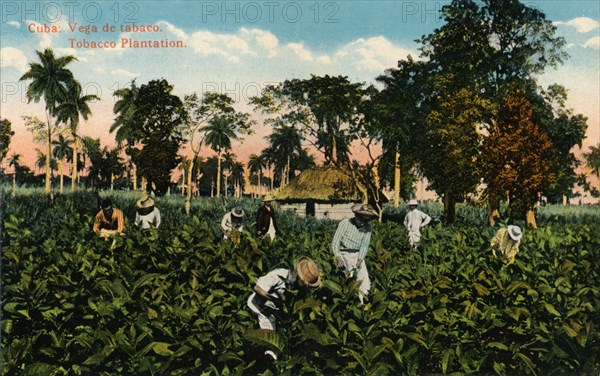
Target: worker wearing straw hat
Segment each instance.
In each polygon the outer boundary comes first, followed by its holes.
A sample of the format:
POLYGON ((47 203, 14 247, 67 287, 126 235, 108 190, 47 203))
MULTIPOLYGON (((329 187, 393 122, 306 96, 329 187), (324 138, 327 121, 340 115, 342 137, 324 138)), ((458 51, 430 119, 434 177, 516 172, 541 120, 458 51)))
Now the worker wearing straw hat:
POLYGON ((492 251, 495 257, 498 250, 502 257, 507 264, 511 264, 514 263, 515 258, 519 250, 520 243, 522 238, 522 232, 519 226, 510 225, 506 228, 500 228, 492 240, 491 245, 492 251))
POLYGON ((230 234, 234 231, 242 232, 244 226, 243 222, 245 214, 244 210, 240 207, 234 207, 231 211, 226 213, 223 217, 221 223, 221 227, 224 232, 224 239, 228 239, 230 234))
POLYGON ((411 199, 408 204, 409 208, 409 211, 406 215, 403 222, 408 231, 408 236, 410 245, 415 251, 420 243, 421 235, 420 229, 430 223, 431 217, 423 212, 417 209, 419 204, 417 200, 411 199))
MULTIPOLYGON (((258 318, 259 325, 260 329, 276 330, 276 319, 273 312, 278 310, 277 303, 281 295, 283 295, 288 289, 304 287, 316 288, 321 285, 321 273, 316 263, 310 257, 300 257, 297 261, 294 270, 279 268, 273 270, 258 279, 254 288, 254 292, 250 296, 247 301, 247 305, 258 318)), ((277 360, 277 355, 272 351, 269 350, 264 353, 277 360)))
POLYGON ((142 229, 147 229, 153 226, 157 228, 161 225, 161 217, 159 209, 155 207, 155 203, 153 198, 149 196, 145 196, 136 202, 136 206, 135 225, 142 229))
POLYGON ((351 209, 354 214, 354 218, 346 219, 341 221, 338 226, 332 242, 332 248, 335 259, 336 266, 341 269, 347 272, 349 277, 353 277, 356 271, 356 279, 361 282, 359 287, 360 291, 359 298, 362 304, 364 298, 368 293, 371 283, 365 261, 364 260, 368 252, 372 230, 369 221, 378 218, 378 213, 368 204, 354 204, 351 209))

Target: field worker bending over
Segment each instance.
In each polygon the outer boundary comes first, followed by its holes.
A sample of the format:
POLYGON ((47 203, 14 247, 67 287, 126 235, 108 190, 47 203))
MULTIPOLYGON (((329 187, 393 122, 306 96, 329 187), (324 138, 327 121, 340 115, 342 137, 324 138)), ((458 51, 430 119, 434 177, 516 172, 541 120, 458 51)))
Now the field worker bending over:
POLYGON ((93 227, 93 231, 97 236, 106 238, 115 235, 122 234, 125 229, 123 211, 113 207, 111 200, 107 198, 101 202, 101 209, 96 215, 93 227))
POLYGON ((136 202, 136 208, 135 225, 142 229, 147 229, 153 226, 158 229, 161 223, 161 217, 159 209, 155 207, 155 203, 153 199, 149 196, 145 196, 136 202))
POLYGON ((245 214, 244 210, 239 207, 234 207, 232 210, 224 215, 221 222, 221 227, 224 232, 224 239, 228 239, 230 234, 235 230, 241 232, 244 226, 243 222, 245 214))
MULTIPOLYGON (((254 291, 247 300, 247 304, 252 311, 257 315, 260 329, 276 330, 276 319, 272 312, 278 310, 276 303, 279 299, 287 290, 304 286, 314 288, 321 286, 321 276, 320 271, 316 263, 311 259, 307 257, 301 257, 297 261, 293 271, 283 268, 274 269, 257 280, 254 291)), ((277 356, 273 351, 269 350, 264 353, 276 360, 277 356)))
POLYGON ((351 278, 356 271, 356 279, 361 282, 359 287, 360 291, 359 298, 362 304, 364 298, 369 292, 371 283, 365 261, 364 260, 367 254, 370 242, 372 230, 369 221, 378 217, 377 212, 368 204, 356 204, 351 207, 354 214, 354 218, 346 219, 341 221, 338 226, 332 242, 332 248, 337 267, 345 271, 351 278))
POLYGON ((268 235, 272 242, 279 231, 277 224, 277 221, 274 208, 269 204, 272 200, 272 196, 266 196, 263 200, 262 204, 259 208, 257 212, 257 220, 256 224, 259 235, 263 236, 268 235))
POLYGON ((404 219, 404 226, 408 229, 408 234, 409 242, 414 251, 416 250, 419 244, 421 238, 421 234, 420 229, 425 226, 429 224, 431 220, 430 216, 417 209, 419 204, 417 200, 413 199, 409 201, 409 211, 406 215, 404 219))
POLYGON ((520 227, 512 225, 510 225, 506 228, 500 228, 491 241, 491 246, 494 256, 496 256, 496 251, 499 251, 501 255, 508 264, 514 263, 515 258, 519 250, 520 242, 522 238, 522 233, 520 227))

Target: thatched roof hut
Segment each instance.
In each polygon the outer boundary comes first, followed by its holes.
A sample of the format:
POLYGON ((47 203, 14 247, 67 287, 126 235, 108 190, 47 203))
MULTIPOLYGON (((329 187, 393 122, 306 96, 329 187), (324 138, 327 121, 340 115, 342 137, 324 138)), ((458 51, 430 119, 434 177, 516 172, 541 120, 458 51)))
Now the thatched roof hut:
POLYGON ((334 166, 321 166, 304 171, 290 182, 290 183, 273 194, 275 200, 281 202, 303 202, 309 200, 317 202, 341 203, 342 202, 358 202, 362 200, 362 196, 351 177, 344 173, 334 166))
POLYGON ((287 185, 274 193, 273 198, 280 206, 282 210, 291 210, 301 217, 312 216, 318 219, 328 219, 337 220, 352 217, 351 205, 362 202, 363 196, 350 176, 341 171, 336 166, 321 166, 304 171, 287 185))

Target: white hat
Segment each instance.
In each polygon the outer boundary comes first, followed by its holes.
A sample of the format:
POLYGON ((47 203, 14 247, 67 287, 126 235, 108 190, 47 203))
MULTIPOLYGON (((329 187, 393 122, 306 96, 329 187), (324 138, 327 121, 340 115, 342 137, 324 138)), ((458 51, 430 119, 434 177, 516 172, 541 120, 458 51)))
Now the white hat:
POLYGON ((418 206, 419 204, 419 202, 415 199, 411 199, 408 204, 408 206, 418 206))
POLYGON ((234 207, 231 211, 232 216, 239 218, 243 218, 245 214, 244 210, 240 207, 234 207))
POLYGON ((513 239, 515 241, 520 241, 522 237, 522 233, 520 227, 518 226, 513 225, 509 225, 508 228, 508 233, 512 240, 513 239))

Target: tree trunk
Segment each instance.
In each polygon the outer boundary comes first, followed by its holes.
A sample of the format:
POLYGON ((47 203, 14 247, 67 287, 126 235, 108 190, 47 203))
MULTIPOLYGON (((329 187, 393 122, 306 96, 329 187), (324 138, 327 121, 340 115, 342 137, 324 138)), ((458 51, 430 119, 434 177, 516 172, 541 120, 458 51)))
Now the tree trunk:
POLYGON ((64 181, 63 170, 63 163, 62 159, 59 163, 60 182, 60 191, 59 189, 60 194, 63 194, 64 181))
POLYGON ((397 150, 395 154, 394 173, 394 207, 399 207, 400 203, 401 178, 400 163, 399 165, 400 154, 397 150))
POLYGON ((337 161, 337 141, 335 133, 332 132, 332 158, 331 162, 335 164, 337 161))
POLYGON ((110 187, 110 188, 111 193, 114 189, 114 179, 115 175, 112 173, 111 172, 110 187))
POLYGON ((262 197, 262 183, 261 185, 262 170, 263 169, 259 168, 258 177, 258 194, 261 199, 262 197))
POLYGON ((50 122, 49 119, 47 125, 48 129, 47 134, 48 137, 47 142, 46 165, 46 174, 45 189, 45 193, 52 197, 52 186, 51 188, 52 181, 51 172, 52 174, 51 168, 52 138, 50 122))
POLYGON ((135 164, 136 163, 131 162, 132 168, 132 184, 133 190, 134 192, 138 190, 137 181, 137 168, 135 164))
POLYGON ((222 153, 218 152, 217 168, 217 172, 216 191, 216 196, 219 197, 220 197, 221 193, 220 191, 221 165, 221 154, 222 153))
POLYGON ((12 180, 12 196, 15 197, 16 195, 16 169, 15 167, 15 172, 13 173, 12 180))
POLYGON ((190 213, 191 208, 192 186, 192 172, 194 164, 194 162, 192 158, 188 167, 187 178, 187 188, 185 204, 185 211, 188 216, 190 213))
POLYGON ((488 198, 487 208, 488 210, 488 222, 491 227, 495 226, 495 221, 500 218, 499 208, 500 202, 499 198, 491 194, 490 194, 488 198))
POLYGON ((453 198, 450 191, 446 191, 444 197, 444 215, 446 224, 453 224, 455 221, 455 209, 456 203, 453 198))
POLYGON ((567 206, 567 196, 563 194, 562 197, 562 206, 567 206))
POLYGON ((271 169, 270 164, 269 167, 269 171, 270 187, 270 191, 272 192, 274 188, 274 184, 273 179, 274 181, 273 177, 274 173, 271 169))
POLYGON ((73 138, 72 151, 71 175, 71 192, 74 192, 76 187, 77 181, 77 170, 78 152, 78 148, 76 134, 72 133, 73 138))

